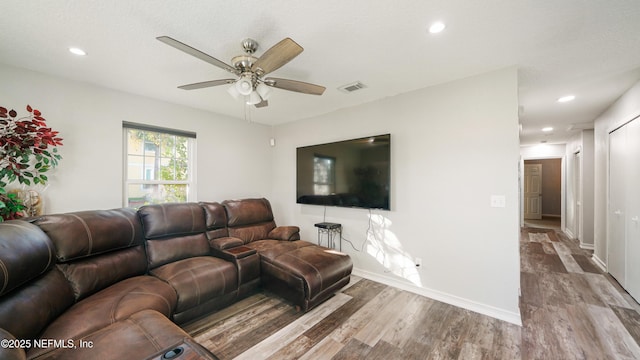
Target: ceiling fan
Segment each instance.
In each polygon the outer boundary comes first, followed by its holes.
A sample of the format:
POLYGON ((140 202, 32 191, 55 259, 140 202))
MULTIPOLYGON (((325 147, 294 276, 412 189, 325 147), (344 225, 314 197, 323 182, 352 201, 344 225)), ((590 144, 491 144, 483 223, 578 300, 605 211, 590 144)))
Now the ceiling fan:
POLYGON ((186 90, 192 90, 228 84, 233 84, 227 90, 233 97, 238 99, 243 98, 246 103, 258 107, 263 107, 268 105, 267 99, 270 91, 270 87, 308 94, 317 95, 322 95, 326 87, 299 81, 264 76, 278 69, 290 61, 302 52, 303 48, 290 38, 286 38, 270 48, 258 58, 253 55, 259 44, 254 39, 245 39, 242 43, 245 54, 233 57, 231 61, 233 65, 230 65, 179 41, 167 36, 159 36, 157 40, 213 65, 237 75, 237 79, 223 79, 207 81, 184 85, 177 87, 186 90))

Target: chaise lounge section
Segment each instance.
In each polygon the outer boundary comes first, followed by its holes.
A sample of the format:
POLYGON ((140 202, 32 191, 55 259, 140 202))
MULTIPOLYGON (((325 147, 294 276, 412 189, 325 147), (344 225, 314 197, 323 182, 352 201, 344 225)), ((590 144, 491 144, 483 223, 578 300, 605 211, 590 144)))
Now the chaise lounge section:
POLYGON ((269 202, 265 199, 247 199, 221 202, 150 205, 137 210, 123 209, 89 211, 45 216, 27 221, 10 221, 0 224, 0 338, 6 340, 0 351, 1 359, 54 359, 119 358, 136 359, 159 358, 167 351, 179 345, 197 354, 198 358, 215 359, 214 355, 196 343, 178 326, 199 318, 264 288, 292 302, 297 308, 307 311, 328 298, 349 281, 352 265, 347 255, 299 239, 299 228, 291 226, 276 227, 269 202))
POLYGON ((333 295, 336 291, 348 284, 352 268, 351 259, 346 255, 331 249, 321 247, 304 240, 299 240, 299 229, 295 227, 276 227, 270 204, 265 198, 223 202, 228 214, 228 227, 229 235, 242 240, 245 246, 255 250, 260 254, 262 282, 267 289, 290 301, 304 311, 309 310, 333 295))

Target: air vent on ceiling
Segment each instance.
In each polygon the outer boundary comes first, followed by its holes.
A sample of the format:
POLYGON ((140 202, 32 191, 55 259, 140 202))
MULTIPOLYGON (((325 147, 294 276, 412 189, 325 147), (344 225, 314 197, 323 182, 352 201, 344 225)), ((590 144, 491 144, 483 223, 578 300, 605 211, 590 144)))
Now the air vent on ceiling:
POLYGON ((345 85, 344 85, 338 88, 340 90, 344 92, 349 93, 368 87, 362 83, 358 81, 353 83, 345 85))

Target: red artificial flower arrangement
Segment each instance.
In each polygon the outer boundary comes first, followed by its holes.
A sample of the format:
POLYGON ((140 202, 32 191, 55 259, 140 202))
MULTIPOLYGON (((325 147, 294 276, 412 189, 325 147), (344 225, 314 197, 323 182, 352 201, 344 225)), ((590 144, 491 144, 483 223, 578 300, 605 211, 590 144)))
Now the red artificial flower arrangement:
POLYGON ((57 152, 57 146, 63 145, 62 141, 57 132, 48 127, 45 120, 40 111, 27 105, 26 109, 29 115, 18 118, 18 114, 14 109, 8 110, 0 105, 0 214, 4 219, 15 218, 17 213, 5 214, 9 209, 7 207, 16 199, 11 197, 4 188, 10 183, 15 181, 28 186, 32 184, 44 184, 49 180, 45 173, 52 168, 56 167, 61 157, 57 152))

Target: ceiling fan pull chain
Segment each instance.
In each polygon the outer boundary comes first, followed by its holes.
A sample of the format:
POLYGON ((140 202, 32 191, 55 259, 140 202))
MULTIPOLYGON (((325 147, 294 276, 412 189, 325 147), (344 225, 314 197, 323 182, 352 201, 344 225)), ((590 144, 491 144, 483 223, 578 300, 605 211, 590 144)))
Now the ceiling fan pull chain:
POLYGON ((247 102, 243 102, 244 113, 245 121, 247 121, 247 123, 252 123, 251 114, 252 116, 250 106, 245 103, 247 102))

